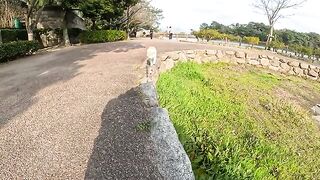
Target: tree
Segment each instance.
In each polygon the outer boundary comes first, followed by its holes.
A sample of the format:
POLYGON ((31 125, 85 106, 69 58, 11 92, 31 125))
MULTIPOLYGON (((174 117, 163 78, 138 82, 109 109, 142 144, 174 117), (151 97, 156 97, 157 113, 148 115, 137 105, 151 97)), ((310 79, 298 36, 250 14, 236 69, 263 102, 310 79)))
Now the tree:
POLYGON ((37 23, 38 23, 43 9, 49 2, 48 0, 22 0, 22 2, 26 3, 27 9, 26 13, 25 14, 25 20, 26 28, 28 35, 28 40, 30 41, 34 40, 33 33, 33 32, 36 27, 37 23))
POLYGON ((260 40, 259 37, 244 37, 243 40, 244 42, 250 44, 253 48, 253 45, 255 45, 259 44, 260 40))
POLYGON ((210 27, 207 23, 203 23, 200 25, 200 29, 209 29, 210 27))
POLYGON ((203 41, 203 39, 207 40, 208 43, 210 40, 217 39, 222 39, 224 37, 223 34, 219 33, 217 30, 213 29, 202 29, 199 31, 193 31, 192 34, 196 36, 197 39, 201 38, 203 41))
POLYGON ((140 28, 147 29, 158 29, 159 25, 159 19, 160 21, 163 17, 162 14, 162 10, 154 7, 150 4, 150 1, 144 0, 143 0, 134 6, 135 9, 140 9, 137 13, 132 16, 131 21, 130 27, 130 31, 136 31, 140 29, 140 28))
POLYGON ((313 53, 314 53, 315 57, 319 60, 320 56, 320 49, 315 49, 313 53))
POLYGON ((96 24, 104 20, 109 20, 115 15, 117 7, 115 7, 115 5, 113 1, 107 0, 85 0, 87 1, 82 1, 79 6, 81 11, 83 12, 84 17, 89 19, 91 22, 91 29, 97 29, 96 24))
POLYGON ((197 41, 199 41, 199 38, 203 38, 201 36, 200 31, 194 31, 194 30, 190 33, 196 37, 197 41))
POLYGON ((307 55, 310 59, 311 55, 313 55, 313 49, 309 47, 305 47, 305 46, 301 48, 301 52, 303 55, 307 55))
POLYGON ((302 3, 306 1, 307 0, 302 0, 298 1, 294 0, 254 0, 256 1, 254 5, 256 8, 264 12, 265 15, 267 16, 269 25, 270 27, 269 35, 267 41, 267 45, 272 42, 273 37, 274 33, 274 26, 276 23, 280 18, 284 18, 286 16, 283 14, 283 10, 288 9, 289 9, 300 6, 302 3))
POLYGON ((285 44, 282 42, 278 40, 276 40, 272 41, 269 45, 272 49, 273 48, 274 51, 277 51, 279 49, 284 49, 285 48, 285 44))
POLYGON ((145 28, 149 29, 152 28, 157 29, 158 25, 159 25, 159 21, 162 17, 162 10, 156 8, 152 6, 149 0, 122 0, 119 4, 123 7, 124 11, 123 15, 115 19, 117 19, 114 24, 118 24, 120 28, 125 30, 127 32, 128 38, 129 40, 129 35, 134 31, 138 30, 140 28, 145 28))
POLYGON ((142 7, 135 7, 136 4, 142 1, 140 0, 120 0, 122 1, 118 4, 121 5, 125 9, 125 13, 122 19, 123 19, 121 23, 119 24, 124 24, 127 34, 128 38, 127 36, 128 40, 130 37, 130 26, 132 21, 132 17, 142 9, 142 7))

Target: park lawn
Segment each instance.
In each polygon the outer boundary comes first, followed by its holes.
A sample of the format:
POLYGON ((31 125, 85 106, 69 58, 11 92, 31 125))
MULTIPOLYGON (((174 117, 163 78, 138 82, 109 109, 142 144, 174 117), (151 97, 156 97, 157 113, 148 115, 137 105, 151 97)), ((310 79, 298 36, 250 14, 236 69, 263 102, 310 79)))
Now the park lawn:
POLYGON ((307 80, 298 77, 286 76, 263 69, 245 66, 222 64, 199 64, 189 62, 180 63, 170 71, 161 75, 158 81, 157 86, 161 106, 167 108, 182 143, 192 162, 193 169, 197 179, 320 179, 320 130, 318 125, 312 118, 310 108, 320 102, 320 83, 315 81, 307 80))

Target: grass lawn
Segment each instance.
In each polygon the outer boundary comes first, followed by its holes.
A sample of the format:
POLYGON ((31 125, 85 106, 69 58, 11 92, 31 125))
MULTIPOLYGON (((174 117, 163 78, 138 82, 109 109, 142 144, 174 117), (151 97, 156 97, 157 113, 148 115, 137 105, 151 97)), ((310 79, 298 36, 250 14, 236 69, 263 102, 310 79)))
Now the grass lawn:
POLYGON ((310 107, 320 103, 320 83, 313 81, 291 76, 286 76, 263 69, 245 66, 222 64, 197 64, 189 62, 179 64, 170 71, 161 75, 157 85, 161 106, 168 109, 180 139, 192 162, 193 168, 197 179, 320 179, 320 129, 318 125, 312 118, 310 107))

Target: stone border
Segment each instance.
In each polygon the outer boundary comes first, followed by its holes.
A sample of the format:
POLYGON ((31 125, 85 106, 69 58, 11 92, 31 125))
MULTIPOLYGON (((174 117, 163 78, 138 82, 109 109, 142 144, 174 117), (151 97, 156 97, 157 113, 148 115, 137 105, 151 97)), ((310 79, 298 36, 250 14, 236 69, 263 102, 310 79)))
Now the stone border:
POLYGON ((158 67, 158 73, 153 74, 153 80, 157 79, 157 76, 161 73, 166 71, 172 69, 177 62, 194 61, 198 63, 202 63, 213 62, 213 63, 222 62, 236 64, 246 64, 269 69, 275 71, 290 75, 293 75, 314 80, 320 81, 320 67, 304 62, 287 58, 279 58, 275 56, 265 55, 258 55, 246 53, 242 51, 234 51, 226 50, 228 51, 216 50, 188 50, 184 51, 176 51, 163 54, 160 58, 160 63, 158 67))
POLYGON ((167 110, 159 107, 158 98, 155 87, 153 82, 148 82, 140 85, 140 90, 144 103, 150 108, 151 116, 151 139, 153 143, 155 150, 155 157, 151 157, 155 163, 160 173, 164 179, 181 180, 195 180, 194 175, 192 169, 191 163, 183 147, 178 138, 178 136, 172 123, 169 117, 167 110))
POLYGON ((150 129, 151 133, 151 139, 153 143, 155 150, 155 157, 151 157, 154 162, 155 162, 160 173, 164 179, 181 180, 195 180, 194 173, 193 174, 191 162, 180 141, 179 140, 177 133, 169 117, 168 111, 164 109, 159 106, 158 97, 156 87, 156 82, 158 78, 160 65, 161 61, 157 61, 157 53, 155 47, 149 47, 147 54, 147 59, 145 63, 146 64, 141 67, 147 71, 142 79, 139 87, 143 102, 144 102, 149 109, 151 116, 150 115, 151 127, 150 129))

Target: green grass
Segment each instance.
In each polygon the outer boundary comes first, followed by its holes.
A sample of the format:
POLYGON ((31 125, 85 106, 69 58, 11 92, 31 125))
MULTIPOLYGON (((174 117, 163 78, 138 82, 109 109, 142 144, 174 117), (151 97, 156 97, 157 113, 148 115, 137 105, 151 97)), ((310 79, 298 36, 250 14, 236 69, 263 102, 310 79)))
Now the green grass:
POLYGON ((161 106, 168 109, 180 139, 192 162, 193 169, 197 179, 320 179, 320 131, 314 120, 312 120, 309 108, 320 101, 320 83, 295 77, 286 77, 279 74, 272 74, 265 70, 249 67, 241 67, 224 64, 197 64, 189 62, 179 64, 172 70, 161 75, 157 85, 161 106))

